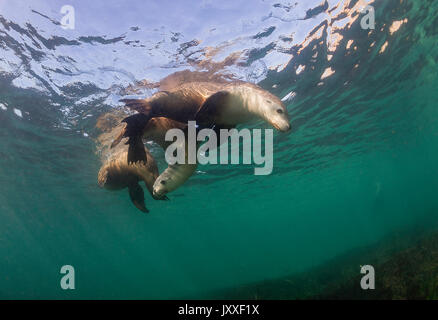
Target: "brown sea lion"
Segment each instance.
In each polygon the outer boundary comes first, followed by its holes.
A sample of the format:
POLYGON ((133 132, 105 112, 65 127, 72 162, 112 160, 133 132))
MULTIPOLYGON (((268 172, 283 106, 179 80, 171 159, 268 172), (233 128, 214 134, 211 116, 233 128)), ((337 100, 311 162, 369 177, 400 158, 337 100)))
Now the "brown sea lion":
POLYGON ((170 90, 158 92, 148 99, 127 99, 121 100, 131 109, 135 110, 140 113, 128 117, 123 120, 127 125, 118 138, 113 142, 112 147, 116 146, 123 137, 128 137, 129 151, 129 162, 146 161, 139 141, 149 120, 154 117, 165 117, 183 123, 193 120, 201 127, 214 127, 216 131, 222 128, 233 128, 237 125, 260 119, 269 123, 275 128, 281 131, 286 131, 290 130, 289 116, 285 107, 279 98, 254 84, 241 82, 225 83, 203 82, 191 82, 170 90))
MULTIPOLYGON (((140 210, 145 211, 144 200, 141 203, 140 198, 144 199, 143 194, 140 194, 142 188, 138 185, 138 181, 144 180, 149 191, 155 199, 162 199, 167 198, 165 194, 174 190, 183 184, 196 170, 197 164, 181 164, 169 165, 162 174, 158 176, 158 169, 155 161, 147 148, 141 149, 146 152, 147 161, 128 162, 128 151, 129 147, 122 143, 111 149, 107 148, 105 149, 109 155, 106 160, 99 173, 99 185, 110 190, 118 190, 128 187, 132 201, 140 210), (159 179, 159 183, 154 183, 159 179)), ((185 131, 188 125, 163 117, 156 118, 151 118, 144 129, 141 139, 136 140, 141 143, 142 139, 155 142, 165 150, 168 146, 174 142, 165 140, 165 136, 168 130, 176 128, 185 131)), ((107 144, 117 134, 117 130, 123 131, 125 124, 123 123, 110 131, 110 133, 103 137, 107 144)), ((184 142, 187 149, 188 144, 187 141, 184 142)), ((113 116, 110 123, 114 123, 113 116)), ((186 149, 186 158, 188 155, 188 150, 186 149)), ((122 139, 119 134, 118 139, 122 139)))
MULTIPOLYGON (((196 170, 198 164, 189 164, 187 161, 187 156, 186 156, 186 162, 183 164, 177 164, 169 165, 159 176, 155 181, 153 188, 153 195, 156 197, 163 197, 168 193, 174 191, 187 181, 193 174, 196 170)), ((186 151, 186 155, 187 155, 187 150, 186 151)))
MULTIPOLYGON (((137 139, 137 143, 142 143, 137 149, 144 152, 145 161, 128 162, 129 145, 124 144, 120 144, 114 148, 110 148, 111 143, 118 134, 124 129, 125 124, 119 122, 126 114, 116 110, 112 113, 108 113, 100 117, 97 123, 96 127, 102 131, 102 134, 97 138, 99 154, 103 163, 98 174, 98 183, 100 187, 110 190, 120 190, 128 187, 131 202, 140 210, 144 212, 149 212, 145 204, 144 193, 142 188, 138 183, 143 180, 148 190, 154 199, 161 200, 168 199, 164 196, 157 196, 153 194, 153 185, 159 174, 157 164, 147 148, 145 148, 141 139, 137 139)), ((151 121, 151 125, 155 123, 155 121, 151 121)))

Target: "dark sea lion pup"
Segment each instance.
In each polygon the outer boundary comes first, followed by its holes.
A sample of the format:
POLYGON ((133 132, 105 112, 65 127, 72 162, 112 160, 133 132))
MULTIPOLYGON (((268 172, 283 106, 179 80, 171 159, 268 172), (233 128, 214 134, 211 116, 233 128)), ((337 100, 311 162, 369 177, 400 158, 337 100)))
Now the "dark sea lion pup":
POLYGON ((228 83, 193 82, 184 84, 169 91, 162 91, 155 94, 150 99, 127 99, 121 100, 128 107, 140 113, 126 118, 122 121, 127 124, 125 129, 113 143, 113 147, 117 145, 123 137, 129 137, 128 143, 130 147, 129 155, 130 161, 145 161, 144 155, 141 150, 141 144, 137 141, 142 135, 149 120, 154 117, 166 117, 184 123, 194 119, 200 127, 212 127, 216 130, 223 128, 231 129, 240 124, 247 123, 254 120, 264 120, 280 131, 290 131, 290 125, 287 110, 279 98, 256 85, 242 82, 228 83))
POLYGON ((114 148, 110 148, 110 144, 114 139, 124 128, 125 124, 120 124, 120 120, 126 115, 123 113, 116 112, 106 114, 100 117, 96 126, 103 132, 97 139, 98 145, 98 150, 103 163, 98 174, 98 182, 99 186, 108 190, 119 190, 128 188, 130 198, 133 204, 140 210, 144 212, 149 212, 145 204, 144 192, 139 182, 143 181, 153 198, 157 200, 164 200, 168 198, 164 196, 158 196, 153 194, 153 185, 159 174, 158 168, 154 158, 143 144, 141 139, 137 139, 137 143, 141 143, 142 147, 137 147, 144 155, 145 161, 138 161, 134 162, 128 160, 129 146, 125 144, 121 144, 114 148))

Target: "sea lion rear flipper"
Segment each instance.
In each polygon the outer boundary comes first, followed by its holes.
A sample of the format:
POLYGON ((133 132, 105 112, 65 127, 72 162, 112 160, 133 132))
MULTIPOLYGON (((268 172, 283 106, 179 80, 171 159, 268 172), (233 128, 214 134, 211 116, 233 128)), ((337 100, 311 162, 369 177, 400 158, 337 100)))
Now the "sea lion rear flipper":
POLYGON ((143 190, 139 184, 135 183, 128 186, 130 198, 132 202, 137 208, 143 212, 147 213, 150 211, 146 208, 145 203, 144 194, 143 190))
POLYGON ((124 132, 124 137, 141 136, 143 135, 144 129, 146 126, 151 117, 150 116, 143 113, 138 113, 133 115, 132 115, 125 118, 121 121, 126 123, 126 126, 124 132))
POLYGON ((218 116, 221 107, 227 104, 227 100, 228 100, 231 94, 227 91, 219 91, 212 95, 205 101, 201 107, 197 112, 195 116, 195 120, 199 125, 204 126, 209 126, 214 125, 218 116))
POLYGON ((121 120, 127 124, 120 134, 114 141, 111 146, 111 148, 115 146, 120 142, 123 137, 128 137, 129 139, 126 144, 129 145, 128 154, 128 163, 134 163, 140 161, 147 164, 146 152, 142 140, 143 133, 144 129, 148 122, 150 118, 149 116, 142 113, 138 113, 121 120))
POLYGON ((127 107, 132 110, 136 111, 140 113, 149 113, 150 111, 150 105, 146 100, 142 99, 121 99, 120 102, 124 102, 126 107, 127 107))
POLYGON ((125 118, 121 121, 126 123, 125 127, 121 131, 117 137, 113 141, 110 148, 113 148, 119 144, 121 140, 125 137, 142 136, 145 127, 150 119, 148 115, 141 113, 136 114, 132 115, 125 118))
POLYGON ((147 160, 145 148, 141 136, 131 136, 126 144, 128 144, 129 145, 127 158, 128 162, 128 164, 139 162, 146 164, 147 160))

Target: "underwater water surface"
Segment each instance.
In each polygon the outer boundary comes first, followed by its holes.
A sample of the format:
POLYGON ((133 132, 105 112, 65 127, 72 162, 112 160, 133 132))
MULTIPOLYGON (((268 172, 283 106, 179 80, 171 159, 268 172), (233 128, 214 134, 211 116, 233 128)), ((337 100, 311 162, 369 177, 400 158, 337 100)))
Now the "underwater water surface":
MULTIPOLYGON (((438 1, 354 1, 231 1, 89 2, 71 1, 75 11, 75 30, 60 27, 62 1, 0 2, 0 299, 52 298, 56 299, 115 298, 164 299, 193 297, 206 298, 211 292, 307 271, 348 251, 378 242, 397 230, 427 230, 438 221, 438 74, 438 1), (101 163, 96 151, 96 121, 101 114, 124 106, 118 100, 126 96, 149 97, 161 84, 181 73, 207 78, 237 79, 256 83, 284 100, 291 116, 292 132, 274 134, 274 169, 271 175, 255 176, 251 165, 202 165, 184 186, 169 195, 170 201, 155 201, 146 193, 149 214, 140 213, 131 203, 127 191, 111 192, 98 188, 97 175, 101 163), (62 265, 73 265, 76 277, 76 290, 62 290, 59 284, 62 265), (366 4, 374 8, 376 28, 365 30, 360 26, 366 4)), ((165 167, 163 152, 152 149, 162 171, 165 167)))

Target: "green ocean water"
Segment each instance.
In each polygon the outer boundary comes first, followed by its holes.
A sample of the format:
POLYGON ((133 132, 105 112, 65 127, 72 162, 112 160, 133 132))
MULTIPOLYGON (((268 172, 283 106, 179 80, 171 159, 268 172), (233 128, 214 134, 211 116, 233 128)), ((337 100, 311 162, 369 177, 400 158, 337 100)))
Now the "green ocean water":
MULTIPOLYGON (((376 30, 365 36, 357 19, 350 29, 342 30, 343 38, 332 59, 327 61, 327 45, 323 36, 305 47, 300 55, 280 72, 271 72, 258 84, 281 97, 293 90, 297 95, 288 104, 293 130, 289 134, 274 133, 274 172, 268 176, 253 176, 253 166, 212 165, 200 166, 202 172, 194 176, 182 187, 169 195, 170 201, 154 201, 146 194, 149 215, 141 214, 130 202, 127 192, 109 192, 98 188, 96 179, 100 164, 93 139, 84 137, 76 132, 53 126, 63 115, 50 106, 50 99, 36 91, 13 87, 7 75, 1 78, 0 99, 9 106, 20 105, 22 110, 33 112, 33 121, 27 121, 15 116, 11 109, 0 113, 0 298, 53 298, 57 299, 120 298, 163 299, 193 297, 202 298, 213 291, 305 271, 349 250, 373 243, 400 229, 428 227, 438 221, 438 76, 438 1, 376 1, 376 30), (76 289, 64 291, 59 287, 60 269, 64 264, 75 267, 76 289), (319 85, 321 74, 328 66, 337 72, 319 85), (392 23, 408 19, 393 35, 388 31, 392 23), (302 63, 307 68, 298 76, 294 70, 302 63), (354 46, 345 50, 348 40, 354 40, 354 46), (384 53, 379 53, 386 40, 388 44, 384 53)), ((92 131, 98 114, 110 108, 103 104, 96 107, 93 116, 80 121, 80 130, 92 131)))

